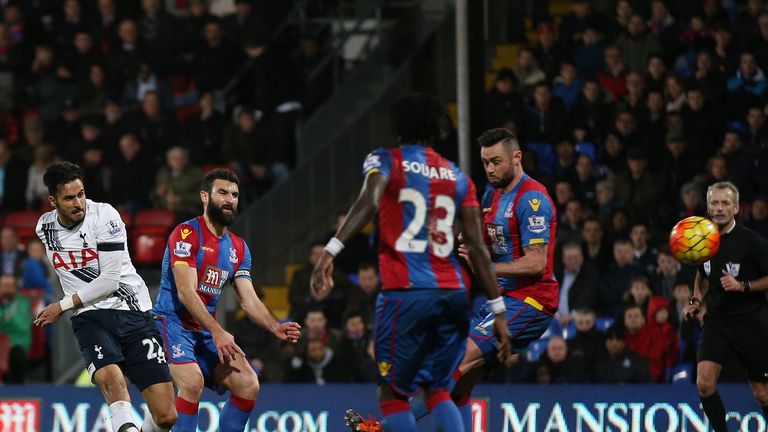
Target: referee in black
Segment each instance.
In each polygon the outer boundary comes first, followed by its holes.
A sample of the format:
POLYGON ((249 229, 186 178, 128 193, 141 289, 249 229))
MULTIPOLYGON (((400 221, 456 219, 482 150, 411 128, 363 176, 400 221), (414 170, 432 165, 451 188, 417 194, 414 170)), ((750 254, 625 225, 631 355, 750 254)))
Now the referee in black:
POLYGON ((726 411, 717 390, 717 381, 723 366, 734 353, 748 370, 748 378, 755 397, 768 421, 768 307, 766 301, 766 292, 768 288, 768 243, 754 231, 736 224, 735 217, 739 210, 739 192, 736 186, 729 182, 717 182, 707 189, 707 210, 721 235, 719 250, 711 260, 699 267, 694 283, 694 294, 684 312, 686 320, 698 314, 702 301, 706 301, 706 313, 703 320, 703 329, 698 346, 697 385, 704 410, 715 432, 726 432, 726 411))

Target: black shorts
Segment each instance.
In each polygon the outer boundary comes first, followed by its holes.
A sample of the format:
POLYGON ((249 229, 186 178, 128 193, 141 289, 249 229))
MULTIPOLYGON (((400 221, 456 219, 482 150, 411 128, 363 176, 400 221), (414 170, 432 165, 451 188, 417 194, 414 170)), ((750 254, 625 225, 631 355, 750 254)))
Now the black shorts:
POLYGON ((697 356, 699 361, 712 361, 724 366, 734 353, 747 370, 749 380, 756 382, 768 382, 768 308, 764 308, 759 312, 750 314, 724 317, 720 316, 705 315, 703 329, 700 337, 697 356))
POLYGON ((81 313, 71 318, 73 330, 92 381, 94 373, 102 367, 112 364, 120 366, 123 372, 140 391, 154 384, 172 381, 161 337, 149 312, 144 312, 117 310, 94 310, 81 313))

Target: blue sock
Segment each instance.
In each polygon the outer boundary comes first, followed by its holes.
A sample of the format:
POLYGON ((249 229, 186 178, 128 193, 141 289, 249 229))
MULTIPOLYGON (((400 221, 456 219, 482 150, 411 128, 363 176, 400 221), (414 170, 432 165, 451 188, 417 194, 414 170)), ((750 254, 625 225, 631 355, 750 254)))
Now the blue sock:
POLYGON ((198 424, 198 403, 188 401, 180 397, 176 397, 176 406, 178 417, 173 429, 181 431, 196 431, 198 424))
POLYGON ((418 421, 430 414, 423 398, 424 397, 417 396, 410 399, 411 410, 417 422, 418 421))
POLYGON ((222 432, 243 432, 247 423, 255 401, 242 398, 232 394, 224 405, 221 411, 218 430, 222 432))
POLYGON ((466 432, 470 432, 473 430, 472 425, 472 407, 471 403, 466 405, 461 406, 457 406, 457 409, 460 416, 466 432))
MULTIPOLYGON (((443 432, 463 432, 467 430, 471 431, 471 429, 465 429, 463 422, 462 416, 454 403, 450 400, 443 401, 434 406, 431 411, 434 417, 437 428, 443 432)), ((471 405, 470 407, 470 417, 471 415, 471 405)))
POLYGON ((411 411, 405 411, 389 415, 384 417, 381 423, 382 425, 383 432, 416 432, 417 429, 415 417, 411 411))

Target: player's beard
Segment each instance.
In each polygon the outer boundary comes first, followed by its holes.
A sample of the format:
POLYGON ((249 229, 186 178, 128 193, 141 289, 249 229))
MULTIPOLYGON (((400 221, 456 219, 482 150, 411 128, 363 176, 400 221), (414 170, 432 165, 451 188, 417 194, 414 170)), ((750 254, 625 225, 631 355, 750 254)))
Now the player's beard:
POLYGON ((496 188, 497 189, 505 189, 514 179, 514 172, 511 171, 501 178, 496 180, 495 182, 491 182, 492 187, 496 188))
POLYGON ((225 214, 221 206, 215 204, 211 201, 209 201, 206 207, 206 212, 211 220, 215 224, 227 227, 233 224, 237 216, 237 209, 230 204, 229 209, 233 212, 229 215, 225 214))

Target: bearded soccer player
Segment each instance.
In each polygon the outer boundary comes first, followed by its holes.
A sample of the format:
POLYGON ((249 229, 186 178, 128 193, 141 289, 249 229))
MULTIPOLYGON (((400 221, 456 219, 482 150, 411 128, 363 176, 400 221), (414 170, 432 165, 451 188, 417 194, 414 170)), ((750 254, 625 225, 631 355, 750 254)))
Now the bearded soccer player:
MULTIPOLYGON (((518 352, 526 348, 530 342, 537 339, 545 332, 558 308, 560 286, 553 275, 554 247, 556 232, 556 209, 544 186, 527 175, 522 168, 522 153, 516 136, 505 128, 487 130, 477 139, 481 149, 481 157, 487 178, 493 189, 487 191, 482 200, 485 244, 490 248, 495 270, 506 307, 506 320, 510 334, 512 351, 518 352)), ((472 320, 465 355, 454 375, 456 383, 451 395, 461 411, 466 430, 471 432, 471 391, 483 375, 486 367, 496 360, 497 340, 488 330, 492 317, 490 309, 485 305, 472 320)), ((464 258, 468 258, 466 247, 462 244, 458 250, 464 258)))
POLYGON ((119 432, 137 432, 140 428, 136 424, 124 375, 139 389, 148 405, 151 415, 146 416, 140 430, 144 432, 170 431, 177 417, 173 402, 173 388, 161 336, 154 324, 149 312, 152 306, 147 287, 132 265, 126 242, 127 238, 124 224, 118 212, 111 205, 87 200, 80 167, 69 162, 59 162, 46 169, 43 179, 49 191, 49 203, 55 209, 42 215, 37 225, 36 233, 45 246, 48 258, 52 263, 65 295, 61 300, 48 306, 36 317, 35 324, 43 326, 56 322, 67 309, 75 311, 70 321, 92 381, 100 388, 109 407, 112 430, 119 432))
MULTIPOLYGON (((384 416, 382 423, 384 431, 410 432, 418 430, 408 400, 420 387, 424 389, 427 405, 441 430, 448 432, 460 432, 464 430, 459 414, 449 395, 450 376, 462 356, 468 328, 468 278, 460 265, 454 248, 457 229, 461 227, 466 242, 465 251, 475 266, 479 280, 489 298, 490 330, 498 339, 502 358, 508 351, 508 332, 504 316, 504 302, 499 296, 488 252, 482 243, 479 208, 473 183, 460 169, 434 151, 430 146, 442 138, 449 121, 447 110, 439 100, 426 94, 410 94, 395 101, 390 109, 393 134, 398 140, 398 148, 374 150, 363 163, 364 184, 343 225, 327 245, 312 274, 312 290, 323 296, 333 287, 333 259, 343 249, 344 243, 363 228, 378 211, 380 235, 379 257, 383 286, 377 301, 374 328, 374 344, 378 373, 380 406, 384 416)), ((346 419, 353 430, 379 431, 378 425, 363 424, 358 417, 346 419)))
POLYGON ((300 328, 295 322, 278 323, 256 295, 250 276, 251 256, 245 241, 227 229, 236 219, 239 197, 239 178, 227 169, 215 169, 203 178, 200 196, 205 209, 203 215, 178 225, 170 235, 163 260, 160 292, 154 310, 158 326, 163 334, 166 348, 170 361, 170 372, 179 391, 175 404, 180 416, 174 428, 183 431, 196 431, 198 421, 198 405, 204 386, 220 393, 228 390, 232 393, 221 412, 218 431, 243 431, 259 391, 258 378, 232 335, 223 329, 216 320, 216 305, 222 290, 231 284, 242 308, 254 322, 272 332, 278 339, 293 342, 298 340, 300 328))

